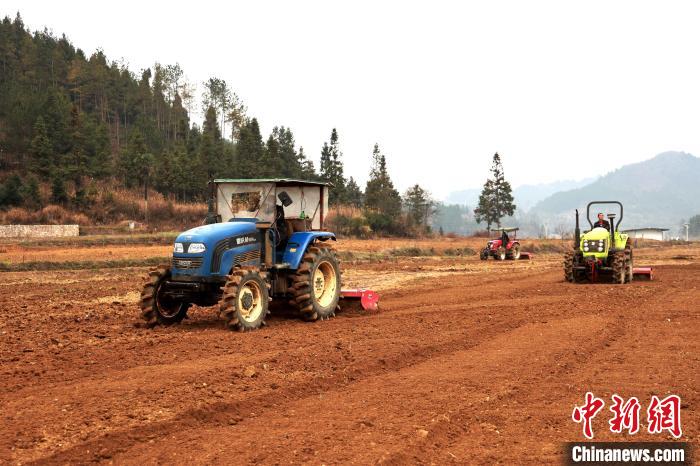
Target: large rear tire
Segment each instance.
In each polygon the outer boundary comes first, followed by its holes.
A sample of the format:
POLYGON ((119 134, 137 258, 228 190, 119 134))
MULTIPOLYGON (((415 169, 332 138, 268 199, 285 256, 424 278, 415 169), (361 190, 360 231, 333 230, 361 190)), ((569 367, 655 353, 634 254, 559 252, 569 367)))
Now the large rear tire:
POLYGON ((510 252, 509 258, 513 260, 519 260, 520 258, 520 245, 516 243, 512 245, 510 252))
POLYGON ((165 266, 150 270, 147 279, 142 290, 139 304, 142 318, 146 321, 146 325, 151 328, 157 325, 170 325, 181 322, 185 318, 190 304, 176 300, 163 294, 165 282, 171 277, 171 270, 165 266))
POLYGON ((265 324, 265 319, 269 312, 269 290, 270 286, 265 272, 261 272, 257 267, 246 267, 233 270, 222 289, 223 293, 220 302, 220 313, 225 320, 228 328, 232 330, 244 331, 258 329, 265 324))
POLYGON ((297 308, 302 318, 308 321, 322 320, 334 316, 340 296, 341 282, 341 275, 339 262, 333 249, 330 244, 322 243, 316 243, 308 248, 296 273, 292 278, 292 285, 288 291, 292 296, 290 304, 297 308))

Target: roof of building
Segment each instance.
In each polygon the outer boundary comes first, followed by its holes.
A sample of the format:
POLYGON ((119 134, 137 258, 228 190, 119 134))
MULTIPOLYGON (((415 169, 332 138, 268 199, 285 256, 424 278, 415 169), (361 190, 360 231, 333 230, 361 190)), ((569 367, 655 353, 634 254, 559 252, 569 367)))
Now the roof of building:
POLYGON ((270 178, 248 179, 233 179, 226 178, 222 179, 215 179, 213 183, 279 183, 302 184, 320 186, 332 186, 332 184, 328 182, 322 181, 317 181, 303 180, 287 178, 270 178))
POLYGON ((669 231, 669 229, 667 228, 649 227, 645 227, 643 228, 639 228, 622 230, 625 232, 649 231, 669 231))

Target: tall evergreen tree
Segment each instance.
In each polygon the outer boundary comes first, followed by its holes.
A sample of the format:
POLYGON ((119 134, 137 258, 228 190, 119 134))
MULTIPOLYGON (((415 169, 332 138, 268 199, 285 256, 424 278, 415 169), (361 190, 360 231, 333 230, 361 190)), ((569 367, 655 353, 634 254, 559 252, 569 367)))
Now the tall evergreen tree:
POLYGON ((355 180, 351 176, 348 180, 346 187, 346 204, 356 207, 362 207, 363 203, 364 194, 355 180))
POLYGON ((314 163, 310 160, 306 158, 303 147, 300 146, 299 150, 297 154, 297 162, 300 168, 300 178, 306 180, 317 180, 318 176, 315 170, 314 163))
POLYGON ((506 216, 512 216, 516 208, 512 194, 510 183, 505 180, 503 167, 499 154, 495 153, 493 157, 492 165, 490 169, 491 177, 487 179, 482 190, 477 208, 474 211, 475 218, 478 223, 487 222, 487 228, 489 231, 494 223, 499 227, 501 226, 501 219, 506 216))
POLYGON ((336 129, 333 127, 330 139, 330 143, 324 143, 321 154, 320 174, 321 178, 332 183, 333 187, 330 191, 329 198, 329 203, 334 204, 343 203, 346 199, 346 180, 344 176, 344 171, 342 159, 342 153, 339 147, 339 137, 336 129))
POLYGON ((252 118, 241 128, 240 137, 236 146, 236 161, 237 177, 244 178, 259 178, 261 170, 265 170, 265 167, 261 167, 261 163, 264 153, 264 146, 258 122, 256 118, 252 118))
POLYGON ((22 191, 22 182, 20 178, 17 174, 14 174, 5 181, 1 194, 0 205, 15 206, 22 204, 23 199, 21 191, 22 191))
POLYGON ((367 208, 374 209, 388 216, 392 221, 396 221, 400 215, 401 211, 401 198, 399 192, 395 189, 388 173, 385 156, 381 152, 378 144, 374 144, 370 176, 365 189, 364 203, 367 208))
POLYGON ((221 133, 218 126, 216 110, 210 106, 207 110, 204 121, 199 150, 199 157, 200 163, 206 176, 202 189, 208 180, 212 180, 221 170, 222 154, 221 133))
POLYGON ((52 176, 51 193, 51 202, 55 204, 64 205, 68 202, 68 195, 65 186, 65 180, 63 174, 58 171, 52 176))
POLYGON ((404 203, 408 215, 408 219, 412 227, 413 226, 423 228, 427 227, 429 219, 434 211, 434 203, 431 198, 430 193, 417 184, 408 189, 404 195, 404 203))
POLYGON ((39 116, 36 121, 33 131, 34 136, 31 142, 30 151, 31 157, 30 166, 34 172, 44 177, 48 177, 52 171, 54 164, 54 150, 50 140, 49 140, 46 126, 43 117, 39 116))

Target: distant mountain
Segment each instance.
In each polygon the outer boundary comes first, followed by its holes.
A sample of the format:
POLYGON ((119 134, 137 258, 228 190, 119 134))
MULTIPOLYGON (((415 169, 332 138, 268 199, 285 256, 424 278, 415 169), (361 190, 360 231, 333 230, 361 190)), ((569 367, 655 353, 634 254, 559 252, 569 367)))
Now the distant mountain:
MULTIPOLYGON (((513 193, 516 205, 519 211, 523 212, 528 210, 540 201, 557 192, 566 189, 577 188, 588 184, 592 182, 595 178, 589 178, 577 181, 570 180, 532 185, 522 185, 513 189, 513 193)), ((454 204, 467 205, 472 208, 476 207, 481 190, 481 188, 475 188, 452 192, 446 200, 446 204, 454 204)))
MULTIPOLYGON (((700 213, 700 158, 681 152, 664 152, 649 160, 624 166, 583 187, 556 193, 536 204, 531 211, 543 218, 565 216, 573 218, 574 209, 578 208, 585 215, 585 206, 590 200, 620 200, 624 205, 624 213, 623 228, 629 228, 650 226, 657 227, 675 228, 681 220, 700 213)), ((607 213, 610 209, 598 209, 607 213)))

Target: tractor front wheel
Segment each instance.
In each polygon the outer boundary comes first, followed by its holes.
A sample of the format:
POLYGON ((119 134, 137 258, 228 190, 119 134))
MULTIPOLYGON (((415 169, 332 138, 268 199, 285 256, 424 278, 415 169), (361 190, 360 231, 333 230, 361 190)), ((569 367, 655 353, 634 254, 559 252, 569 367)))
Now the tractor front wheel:
POLYGON ((574 251, 570 251, 565 253, 563 264, 564 270, 564 276, 566 281, 571 283, 575 283, 574 266, 574 251))
POLYGON ((483 260, 487 260, 489 255, 489 251, 487 247, 480 252, 480 259, 483 260))
POLYGON ((269 312, 269 286, 266 274, 255 267, 239 268, 233 270, 222 289, 223 293, 220 302, 220 313, 225 320, 228 329, 243 331, 258 329, 265 324, 265 319, 269 312))
POLYGON ((165 267, 160 267, 150 271, 141 293, 140 302, 141 316, 146 321, 146 325, 151 328, 157 325, 170 325, 181 322, 185 318, 190 304, 179 301, 169 296, 165 292, 165 283, 171 276, 171 272, 169 268, 165 267))
POLYGON ((292 285, 288 291, 292 296, 290 303, 298 309, 303 319, 309 321, 322 320, 334 316, 340 296, 341 276, 339 262, 334 251, 330 245, 323 243, 316 243, 308 248, 296 273, 292 278, 292 285))
POLYGON ((613 254, 612 265, 612 279, 613 283, 618 284, 623 284, 627 281, 628 267, 626 259, 626 255, 624 251, 618 251, 613 254))
POLYGON ((502 261, 506 259, 506 254, 507 256, 506 249, 502 246, 497 249, 495 256, 496 259, 502 261))

